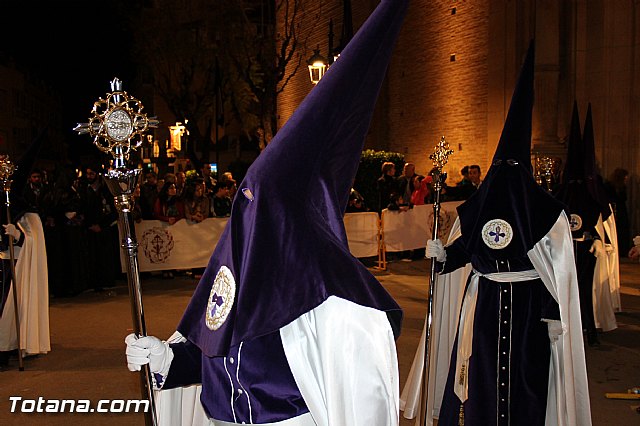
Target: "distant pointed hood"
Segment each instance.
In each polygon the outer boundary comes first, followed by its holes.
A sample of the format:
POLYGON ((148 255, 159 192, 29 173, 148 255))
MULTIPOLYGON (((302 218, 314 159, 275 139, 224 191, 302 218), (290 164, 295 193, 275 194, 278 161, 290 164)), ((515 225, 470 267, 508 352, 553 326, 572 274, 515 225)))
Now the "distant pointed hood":
POLYGON ((563 173, 562 182, 555 192, 554 197, 566 205, 569 215, 572 233, 575 238, 582 238, 585 231, 593 235, 599 214, 596 201, 591 195, 588 188, 585 171, 586 167, 585 147, 581 135, 577 105, 575 100, 574 103, 567 149, 567 156, 563 173))
POLYGON ((595 147, 595 142, 593 126, 591 102, 589 103, 585 122, 583 135, 585 159, 585 174, 589 191, 594 199, 597 201, 604 221, 610 216, 611 210, 608 197, 604 186, 602 177, 598 174, 596 162, 595 147))
POLYGON ((249 169, 234 200, 231 216, 180 324, 178 330, 196 344, 208 356, 224 355, 229 348, 250 339, 273 332, 317 306, 333 295, 386 312, 399 323, 402 315, 400 308, 375 278, 349 251, 343 217, 376 101, 409 0, 383 0, 320 81, 249 169))
POLYGON ((585 159, 584 146, 582 140, 578 112, 577 101, 574 101, 573 109, 570 127, 570 132, 568 141, 567 156, 563 172, 562 181, 564 183, 577 180, 585 180, 585 159))
POLYGON ((493 258, 511 258, 525 255, 552 227, 564 207, 538 185, 533 178, 530 153, 533 103, 534 97, 534 42, 532 41, 527 52, 512 98, 509 110, 492 163, 483 182, 475 193, 457 209, 462 229, 462 238, 468 252, 478 254, 485 250, 491 250, 493 258), (496 245, 491 242, 496 239, 496 245))

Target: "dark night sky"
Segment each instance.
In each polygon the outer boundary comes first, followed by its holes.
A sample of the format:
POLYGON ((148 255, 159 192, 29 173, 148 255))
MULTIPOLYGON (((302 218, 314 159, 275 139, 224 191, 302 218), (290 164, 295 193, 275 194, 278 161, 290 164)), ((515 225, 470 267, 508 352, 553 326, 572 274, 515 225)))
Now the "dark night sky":
POLYGON ((0 50, 14 57, 20 65, 33 71, 60 91, 63 99, 63 125, 69 128, 67 139, 71 142, 80 138, 72 129, 77 122, 87 122, 94 101, 111 91, 109 83, 116 76, 123 81, 125 91, 132 88, 126 83, 132 81, 135 75, 129 54, 130 40, 117 13, 117 4, 127 0, 67 0, 49 1, 17 0, 0 0, 0 50))

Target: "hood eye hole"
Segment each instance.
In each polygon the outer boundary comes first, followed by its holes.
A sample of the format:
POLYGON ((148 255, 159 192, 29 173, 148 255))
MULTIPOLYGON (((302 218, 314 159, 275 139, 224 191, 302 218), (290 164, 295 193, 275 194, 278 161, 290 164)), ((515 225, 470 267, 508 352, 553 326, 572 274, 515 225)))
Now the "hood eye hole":
POLYGON ((517 165, 520 163, 517 160, 513 159, 508 159, 507 162, 508 165, 513 166, 517 165))
POLYGON ((502 160, 500 159, 495 159, 492 164, 492 165, 497 166, 501 165, 502 164, 502 160))

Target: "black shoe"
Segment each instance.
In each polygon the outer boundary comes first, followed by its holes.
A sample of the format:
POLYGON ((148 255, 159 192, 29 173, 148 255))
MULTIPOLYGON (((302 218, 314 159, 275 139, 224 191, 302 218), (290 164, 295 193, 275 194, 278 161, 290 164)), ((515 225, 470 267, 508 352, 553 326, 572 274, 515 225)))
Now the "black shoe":
POLYGON ((598 338, 597 331, 593 330, 594 331, 588 331, 587 334, 587 342, 590 347, 598 347, 600 346, 600 342, 598 338))

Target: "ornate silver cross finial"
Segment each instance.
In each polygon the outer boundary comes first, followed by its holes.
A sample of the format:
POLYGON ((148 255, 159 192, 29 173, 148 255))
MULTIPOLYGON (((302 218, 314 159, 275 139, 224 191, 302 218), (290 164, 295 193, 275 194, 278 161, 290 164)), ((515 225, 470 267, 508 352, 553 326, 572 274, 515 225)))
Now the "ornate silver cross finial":
POLYGON ((158 127, 159 121, 154 118, 148 118, 144 112, 142 103, 122 90, 122 81, 115 77, 110 83, 112 92, 107 94, 105 99, 100 98, 94 104, 89 122, 77 124, 74 130, 81 134, 89 133, 94 139, 94 144, 100 150, 113 156, 116 161, 116 167, 122 166, 132 150, 139 148, 145 139, 144 134, 148 129, 158 127))

